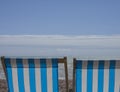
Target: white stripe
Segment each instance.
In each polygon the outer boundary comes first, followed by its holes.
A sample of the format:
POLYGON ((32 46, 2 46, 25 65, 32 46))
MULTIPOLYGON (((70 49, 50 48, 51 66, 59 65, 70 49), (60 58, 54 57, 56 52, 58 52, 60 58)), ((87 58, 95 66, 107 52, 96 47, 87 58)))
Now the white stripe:
POLYGON ((18 79, 17 70, 16 59, 11 59, 10 63, 11 61, 12 70, 12 74, 13 82, 13 86, 14 92, 19 92, 18 83, 18 79))
POLYGON ((93 92, 97 92, 98 90, 98 65, 99 61, 94 61, 93 66, 93 92))
POLYGON ((36 92, 41 92, 41 75, 40 71, 41 73, 40 64, 40 60, 38 59, 36 59, 34 60, 35 64, 35 74, 36 80, 35 78, 36 82, 36 92))
POLYGON ((47 64, 47 88, 49 89, 46 89, 50 92, 54 92, 53 91, 52 82, 53 84, 52 79, 53 81, 52 76, 52 63, 51 59, 48 59, 46 60, 47 64))
POLYGON ((113 92, 119 92, 120 82, 120 61, 116 61, 116 65, 115 74, 115 91, 113 92))
MULTIPOLYGON (((88 61, 82 61, 82 92, 87 92, 86 88, 87 90, 87 65, 88 61)), ((81 86, 81 85, 80 84, 80 86, 81 86)))
POLYGON ((23 59, 23 63, 24 71, 24 82, 25 88, 25 92, 30 92, 30 88, 29 77, 29 71, 28 60, 27 59, 23 59))
POLYGON ((104 68, 104 86, 103 90, 105 90, 102 92, 108 92, 109 84, 109 65, 110 61, 105 61, 104 68))

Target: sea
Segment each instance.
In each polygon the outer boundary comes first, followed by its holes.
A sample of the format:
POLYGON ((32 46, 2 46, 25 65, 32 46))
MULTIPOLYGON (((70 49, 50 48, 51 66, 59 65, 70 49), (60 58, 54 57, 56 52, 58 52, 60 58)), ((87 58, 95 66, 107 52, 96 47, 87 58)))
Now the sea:
MULTIPOLYGON (((119 59, 120 61, 120 35, 91 35, 81 36, 83 35, 74 36, 56 35, 13 35, 1 35, 0 38, 0 56, 22 56, 20 55, 24 56, 28 55, 29 56, 45 56, 45 57, 49 56, 56 57, 62 56, 67 56, 68 70, 69 79, 73 78, 72 77, 73 65, 73 59, 74 57, 81 60, 81 59, 94 60, 92 59, 103 60, 110 60, 119 59)), ((59 77, 60 79, 64 78, 64 66, 60 64, 59 67, 59 77)), ((0 64, 0 78, 5 79, 5 78, 1 63, 0 64)))

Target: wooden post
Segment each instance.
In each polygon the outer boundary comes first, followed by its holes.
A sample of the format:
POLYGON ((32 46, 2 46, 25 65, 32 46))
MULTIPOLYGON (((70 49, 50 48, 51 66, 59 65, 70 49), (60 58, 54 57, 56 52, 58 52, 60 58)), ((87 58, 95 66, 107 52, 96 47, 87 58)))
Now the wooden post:
POLYGON ((75 77, 76 72, 75 74, 76 70, 76 58, 74 58, 73 61, 73 92, 77 91, 75 90, 76 84, 75 86, 76 82, 75 84, 76 78, 75 79, 76 75, 75 77))
POLYGON ((67 61, 67 57, 64 57, 64 63, 65 71, 65 75, 66 87, 66 92, 68 92, 68 74, 67 61))
POLYGON ((4 71, 5 77, 6 78, 7 78, 6 67, 5 68, 4 56, 2 56, 1 59, 2 66, 4 71))

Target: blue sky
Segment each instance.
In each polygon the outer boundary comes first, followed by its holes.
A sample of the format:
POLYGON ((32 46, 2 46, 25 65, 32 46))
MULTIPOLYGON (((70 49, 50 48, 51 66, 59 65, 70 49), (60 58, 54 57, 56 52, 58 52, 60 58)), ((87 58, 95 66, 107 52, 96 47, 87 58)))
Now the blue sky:
POLYGON ((91 0, 87 1, 87 0, 52 0, 17 0, 0 0, 0 56, 4 55, 5 56, 70 56, 79 57, 84 59, 88 58, 91 59, 103 59, 120 59, 120 4, 120 0, 91 0))
POLYGON ((63 0, 36 0, 13 0, 0 0, 0 35, 33 35, 31 34, 38 35, 109 35, 120 34, 120 0, 94 0, 96 1, 90 0, 63 0))

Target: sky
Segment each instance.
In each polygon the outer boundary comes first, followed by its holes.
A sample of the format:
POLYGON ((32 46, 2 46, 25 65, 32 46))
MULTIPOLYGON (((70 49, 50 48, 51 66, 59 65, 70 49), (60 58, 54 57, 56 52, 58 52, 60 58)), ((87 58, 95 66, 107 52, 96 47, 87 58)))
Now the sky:
POLYGON ((113 35, 120 34, 120 0, 58 0, 16 0, 0 0, 0 35, 113 35))
POLYGON ((120 4, 120 0, 64 0, 18 0, 0 0, 0 56, 56 56, 68 56, 79 57, 83 59, 116 59, 120 59, 120 4))

